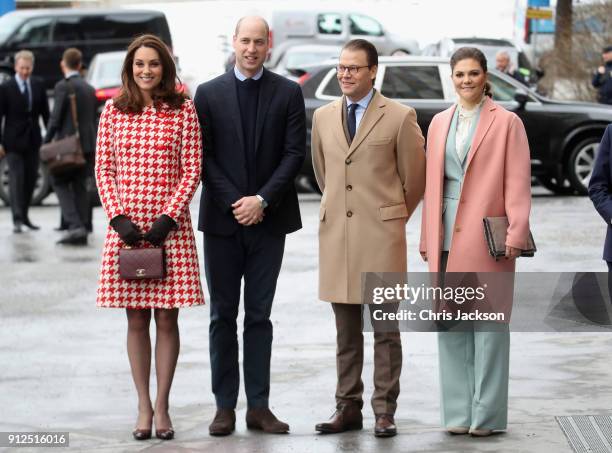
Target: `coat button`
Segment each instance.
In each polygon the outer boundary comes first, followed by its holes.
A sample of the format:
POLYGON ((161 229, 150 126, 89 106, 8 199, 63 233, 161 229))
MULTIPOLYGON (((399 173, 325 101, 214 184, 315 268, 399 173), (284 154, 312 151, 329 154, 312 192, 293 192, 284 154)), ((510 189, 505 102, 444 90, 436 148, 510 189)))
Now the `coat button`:
POLYGON ((455 232, 460 232, 461 230, 460 226, 456 226, 455 228, 455 232))
POLYGON ((348 218, 352 217, 353 214, 352 211, 348 211, 346 215, 348 216, 346 217, 350 217, 348 218))
POLYGON ((350 165, 352 161, 350 160, 352 159, 348 158, 345 160, 346 165, 350 165))
POLYGON ((347 185, 346 188, 347 191, 352 191, 353 188, 352 185, 347 185))

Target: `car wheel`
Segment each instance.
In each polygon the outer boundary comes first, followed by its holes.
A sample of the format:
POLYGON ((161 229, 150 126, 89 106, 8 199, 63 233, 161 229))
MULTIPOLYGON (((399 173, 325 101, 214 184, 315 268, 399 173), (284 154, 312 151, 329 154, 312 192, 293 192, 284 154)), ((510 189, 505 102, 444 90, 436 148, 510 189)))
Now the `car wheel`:
POLYGON ((40 205, 45 198, 50 194, 51 190, 51 177, 48 171, 46 166, 41 163, 40 162, 38 171, 38 175, 34 191, 31 204, 34 205, 40 205))
POLYGON ((568 160, 567 173, 571 183, 577 192, 582 195, 588 194, 588 184, 592 174, 599 143, 598 137, 589 137, 577 144, 573 149, 568 160))
POLYGON ((8 165, 6 159, 2 159, 0 162, 0 198, 7 207, 10 203, 9 198, 9 186, 8 165))
POLYGON ((321 195, 322 193, 315 178, 314 177, 310 177, 312 178, 309 178, 309 184, 313 192, 317 193, 321 195))
MULTIPOLYGON (((50 176, 46 168, 43 164, 39 164, 38 176, 31 203, 33 205, 40 205, 44 199, 47 197, 51 190, 50 176)), ((6 206, 10 205, 9 184, 9 180, 10 178, 6 159, 0 160, 0 198, 6 206)))
POLYGON ((555 177, 547 176, 538 176, 537 179, 540 184, 547 189, 551 191, 557 195, 572 195, 576 192, 574 188, 568 179, 564 179, 560 185, 555 177))

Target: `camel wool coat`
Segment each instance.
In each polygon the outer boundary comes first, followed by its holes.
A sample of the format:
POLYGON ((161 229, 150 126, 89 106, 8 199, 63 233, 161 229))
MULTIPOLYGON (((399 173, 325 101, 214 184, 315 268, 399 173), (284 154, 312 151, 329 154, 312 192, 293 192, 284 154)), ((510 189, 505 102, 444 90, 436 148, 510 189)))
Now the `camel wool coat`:
MULTIPOLYGON (((446 272, 514 272, 516 261, 503 259, 496 261, 489 254, 484 232, 483 217, 507 216, 509 221, 505 245, 525 250, 529 232, 529 218, 531 203, 531 181, 529 145, 523 123, 517 115, 496 104, 488 96, 483 104, 479 119, 468 154, 464 178, 454 225, 446 272)), ((426 185, 422 218, 420 253, 427 252, 429 272, 439 272, 444 230, 442 223, 445 149, 447 137, 456 105, 434 116, 428 130, 426 185)))
POLYGON ((343 98, 319 108, 314 112, 312 128, 312 156, 316 179, 323 194, 320 207, 319 242, 319 298, 327 302, 357 304, 364 303, 361 292, 362 272, 407 272, 406 223, 421 199, 425 185, 425 167, 424 138, 417 123, 415 110, 390 100, 375 91, 368 107, 364 113, 354 138, 350 144, 343 121, 346 103, 343 98))

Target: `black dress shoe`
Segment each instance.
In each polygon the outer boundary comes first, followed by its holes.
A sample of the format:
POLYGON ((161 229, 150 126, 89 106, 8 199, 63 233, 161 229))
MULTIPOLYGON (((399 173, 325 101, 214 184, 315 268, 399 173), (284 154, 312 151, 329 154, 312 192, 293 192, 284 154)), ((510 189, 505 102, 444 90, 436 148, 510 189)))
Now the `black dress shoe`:
POLYGON ((209 427, 209 434, 212 436, 225 436, 231 434, 235 429, 235 413, 234 409, 224 408, 217 408, 215 416, 212 422, 209 427))
POLYGON ((289 432, 289 425, 286 423, 281 421, 273 414, 269 408, 248 408, 246 415, 246 424, 248 429, 260 430, 267 433, 276 434, 285 434, 289 432))
POLYGON ((21 222, 15 222, 14 225, 13 229, 13 233, 19 234, 23 232, 23 227, 21 222))
POLYGON ((76 228, 78 229, 69 230, 56 244, 69 245, 87 245, 87 231, 83 228, 76 228))
POLYGON ((27 221, 24 221, 23 224, 27 227, 32 230, 40 230, 40 227, 31 223, 28 219, 27 221))
POLYGON ((315 430, 323 434, 330 434, 339 433, 352 430, 361 430, 363 425, 363 419, 360 406, 355 403, 339 403, 335 412, 328 422, 320 423, 315 426, 315 430))
POLYGON ((376 421, 374 433, 376 437, 391 437, 397 435, 397 429, 395 424, 393 415, 389 414, 380 414, 376 416, 376 421))

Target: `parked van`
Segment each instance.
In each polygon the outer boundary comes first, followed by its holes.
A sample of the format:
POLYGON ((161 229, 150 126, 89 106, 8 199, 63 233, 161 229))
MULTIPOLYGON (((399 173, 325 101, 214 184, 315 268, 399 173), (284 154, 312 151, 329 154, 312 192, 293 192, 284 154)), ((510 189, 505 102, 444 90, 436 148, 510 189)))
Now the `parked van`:
POLYGON ((43 9, 21 10, 8 13, 0 17, 0 83, 14 75, 14 54, 20 50, 27 49, 35 54, 35 75, 44 79, 46 88, 51 89, 62 78, 59 63, 66 48, 77 47, 82 51, 84 64, 86 67, 96 53, 126 49, 130 41, 136 36, 147 33, 157 35, 172 49, 172 43, 168 24, 164 14, 156 11, 141 10, 97 9, 43 9))
MULTIPOLYGON (((367 15, 345 11, 308 11, 276 10, 264 16, 269 20, 270 30, 270 41, 271 47, 266 67, 271 68, 276 67, 288 48, 297 45, 342 45, 352 39, 360 38, 366 39, 374 44, 378 51, 379 55, 416 55, 420 53, 418 44, 416 40, 403 38, 389 33, 377 20, 367 15)), ((221 44, 227 54, 226 69, 233 67, 235 61, 231 46, 231 37, 221 44)))
POLYGON ((271 44, 270 67, 276 66, 278 60, 288 47, 297 44, 336 44, 341 45, 352 39, 361 38, 366 39, 375 45, 380 55, 419 54, 419 47, 416 40, 403 38, 391 34, 375 19, 367 15, 345 11, 281 11, 273 12, 270 26, 271 44))

